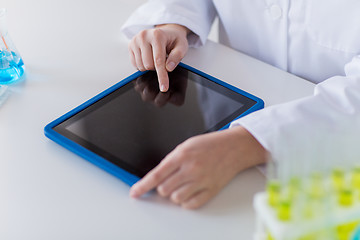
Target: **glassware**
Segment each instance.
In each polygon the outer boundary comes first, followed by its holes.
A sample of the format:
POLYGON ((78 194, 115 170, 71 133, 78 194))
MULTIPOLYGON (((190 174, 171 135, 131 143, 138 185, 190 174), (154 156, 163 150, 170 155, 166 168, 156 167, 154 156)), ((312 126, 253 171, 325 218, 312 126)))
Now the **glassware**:
POLYGON ((22 80, 24 76, 25 68, 23 61, 19 53, 16 49, 8 33, 6 25, 6 9, 0 9, 0 84, 10 84, 22 80))

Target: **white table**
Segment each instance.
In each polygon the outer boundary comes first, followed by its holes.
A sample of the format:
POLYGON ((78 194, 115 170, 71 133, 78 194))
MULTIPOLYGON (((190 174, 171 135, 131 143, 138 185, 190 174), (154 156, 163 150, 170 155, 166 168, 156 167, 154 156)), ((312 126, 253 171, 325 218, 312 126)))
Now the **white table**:
MULTIPOLYGON (((195 211, 184 210, 153 193, 141 200, 131 199, 128 195, 129 187, 119 180, 49 140, 43 135, 43 127, 49 122, 122 79, 135 71, 128 59, 127 44, 118 30, 132 10, 142 1, 108 0, 97 1, 79 0, 4 0, 0 3, 8 8, 10 33, 26 64, 28 76, 25 82, 10 87, 7 99, 0 107, 0 239, 9 240, 34 239, 38 240, 95 239, 252 239, 255 219, 252 203, 253 194, 264 189, 265 178, 255 169, 250 169, 238 175, 222 192, 203 208, 195 211)), ((260 97, 265 100, 267 106, 288 101, 312 94, 313 84, 213 42, 208 42, 204 48, 190 50, 184 62, 260 97)))

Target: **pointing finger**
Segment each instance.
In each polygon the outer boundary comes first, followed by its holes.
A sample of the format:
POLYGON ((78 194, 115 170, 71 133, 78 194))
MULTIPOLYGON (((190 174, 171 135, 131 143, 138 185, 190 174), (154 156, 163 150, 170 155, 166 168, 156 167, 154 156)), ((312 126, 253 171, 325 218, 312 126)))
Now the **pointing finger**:
POLYGON ((159 87, 160 91, 164 92, 168 91, 169 86, 169 82, 168 73, 166 69, 166 45, 161 34, 162 34, 162 31, 158 29, 157 28, 154 32, 154 41, 152 47, 153 45, 153 53, 155 68, 156 69, 159 83, 159 87))
POLYGON ((153 189, 163 182, 163 181, 178 170, 178 165, 173 161, 167 161, 166 157, 159 165, 149 172, 146 176, 137 183, 133 185, 130 191, 130 196, 136 198, 141 196, 147 192, 153 189))

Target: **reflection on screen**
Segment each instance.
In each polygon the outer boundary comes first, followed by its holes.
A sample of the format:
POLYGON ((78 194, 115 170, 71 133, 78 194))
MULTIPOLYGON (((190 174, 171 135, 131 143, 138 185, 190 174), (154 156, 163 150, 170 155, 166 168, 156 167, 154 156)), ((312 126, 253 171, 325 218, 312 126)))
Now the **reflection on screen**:
POLYGON ((219 129, 240 114, 243 106, 243 95, 240 99, 233 92, 229 95, 229 90, 215 83, 206 80, 202 77, 182 68, 178 68, 169 75, 171 84, 168 93, 159 93, 156 72, 149 72, 112 93, 56 127, 63 134, 121 167, 141 177, 155 166, 172 150, 179 144, 192 136, 219 129))

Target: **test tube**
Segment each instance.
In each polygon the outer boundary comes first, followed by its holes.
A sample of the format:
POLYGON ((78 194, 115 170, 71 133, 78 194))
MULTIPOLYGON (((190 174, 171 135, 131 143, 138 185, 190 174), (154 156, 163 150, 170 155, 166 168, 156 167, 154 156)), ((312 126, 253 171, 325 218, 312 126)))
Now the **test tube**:
POLYGON ((343 188, 345 187, 345 173, 346 175, 345 169, 344 169, 341 167, 335 167, 332 171, 331 177, 332 185, 335 190, 335 191, 339 191, 343 188))
POLYGON ((355 166, 352 171, 351 175, 352 185, 356 191, 357 190, 359 193, 360 189, 360 165, 355 165, 355 166))
POLYGON ((280 200, 279 203, 277 207, 277 216, 280 221, 290 221, 292 218, 292 202, 290 199, 284 198, 280 200))

